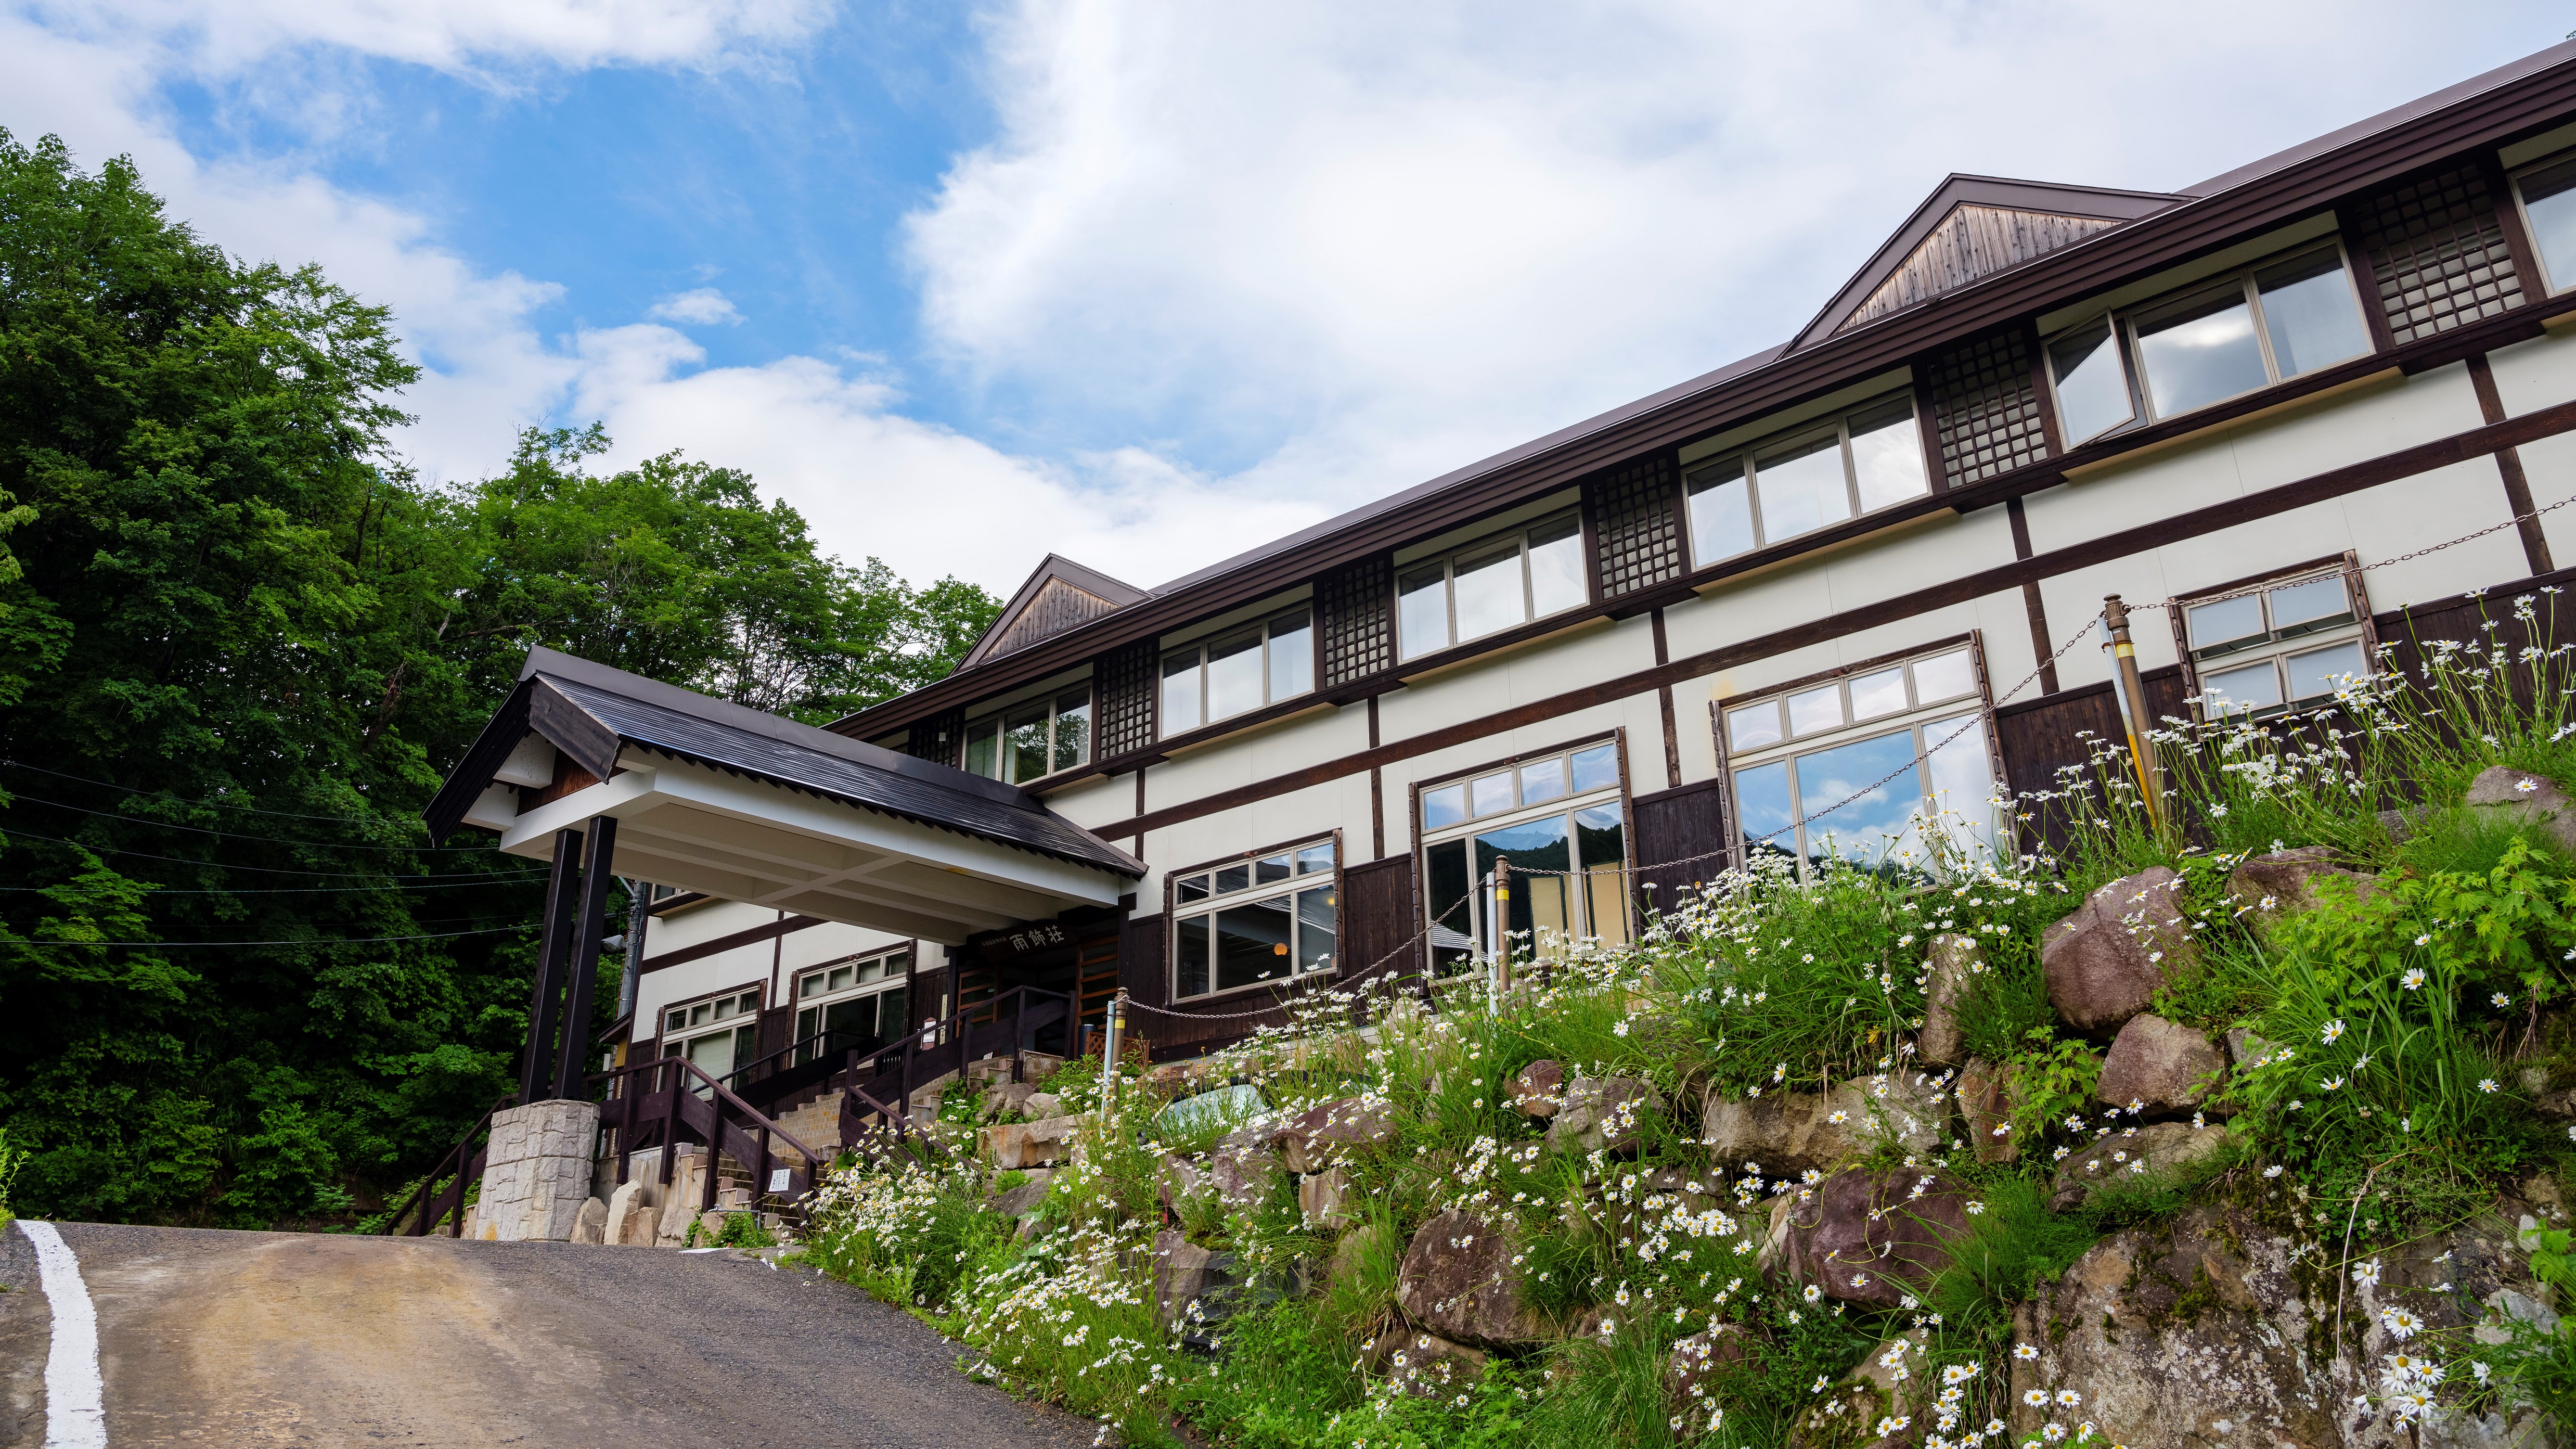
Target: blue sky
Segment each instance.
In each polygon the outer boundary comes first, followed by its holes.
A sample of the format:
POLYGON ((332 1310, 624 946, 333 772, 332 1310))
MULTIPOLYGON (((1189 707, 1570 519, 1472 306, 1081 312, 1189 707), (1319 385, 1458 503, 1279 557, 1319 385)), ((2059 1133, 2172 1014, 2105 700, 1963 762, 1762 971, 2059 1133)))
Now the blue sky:
POLYGON ((2135 4, 1835 0, 1730 8, 1673 0, 1210 6, 1035 0, 979 8, 786 0, 105 0, 81 5, 0 0, 0 127, 63 135, 88 164, 123 151, 202 233, 244 256, 309 261, 388 306, 426 367, 399 449, 431 479, 468 479, 496 467, 521 426, 606 421, 622 461, 671 449, 748 469, 847 558, 876 554, 917 580, 955 572, 1005 592, 1050 548, 1146 586, 1774 343, 1797 327, 1949 170, 2159 189, 2188 183, 2552 43, 2576 25, 2576 6, 2488 4, 2436 28, 2393 0, 2135 4))

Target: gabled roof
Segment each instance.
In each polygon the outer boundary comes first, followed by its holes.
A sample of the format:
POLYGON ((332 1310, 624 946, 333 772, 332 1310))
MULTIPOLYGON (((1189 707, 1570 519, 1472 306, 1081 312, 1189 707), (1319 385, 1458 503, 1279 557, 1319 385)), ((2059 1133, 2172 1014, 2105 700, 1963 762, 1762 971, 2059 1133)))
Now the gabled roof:
POLYGON ((559 652, 533 647, 514 691, 425 812, 434 841, 453 831, 528 733, 536 733, 594 777, 608 778, 625 748, 637 746, 933 827, 1132 877, 1144 874, 1134 858, 1053 812, 1020 788, 559 652))
POLYGON ((1954 174, 1943 181, 1788 346, 1791 353, 1829 336, 1906 309, 2128 222, 2192 199, 2187 196, 1954 174))
POLYGON ((1050 552, 1015 594, 958 667, 965 668, 1017 651, 1151 596, 1147 592, 1050 552))

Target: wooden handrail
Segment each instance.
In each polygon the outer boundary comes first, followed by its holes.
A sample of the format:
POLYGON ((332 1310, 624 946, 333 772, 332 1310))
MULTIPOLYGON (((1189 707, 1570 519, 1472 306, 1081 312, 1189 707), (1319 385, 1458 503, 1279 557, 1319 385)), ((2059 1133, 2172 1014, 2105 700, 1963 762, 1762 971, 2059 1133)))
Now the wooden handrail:
MULTIPOLYGON (((816 1152, 755 1107, 744 1101, 720 1081, 684 1057, 667 1056, 593 1075, 592 1081, 609 1081, 639 1073, 674 1067, 703 1081, 716 1097, 770 1130, 810 1163, 823 1160, 816 1152)), ((674 1083, 674 1090, 680 1089, 680 1083, 674 1083)))
MULTIPOLYGON (((426 1215, 429 1203, 442 1194, 435 1191, 442 1176, 461 1176, 472 1159, 468 1148, 477 1134, 486 1131, 497 1112, 517 1103, 518 1093, 514 1091, 501 1095, 442 1157, 401 1209, 389 1217, 378 1235, 397 1235, 406 1214, 426 1215), (453 1174, 448 1171, 451 1160, 457 1165, 453 1174)), ((462 1237, 463 1192, 460 1184, 456 1209, 456 1222, 450 1236, 462 1237)), ((431 1229, 426 1221, 416 1219, 409 1236, 427 1236, 431 1229)))

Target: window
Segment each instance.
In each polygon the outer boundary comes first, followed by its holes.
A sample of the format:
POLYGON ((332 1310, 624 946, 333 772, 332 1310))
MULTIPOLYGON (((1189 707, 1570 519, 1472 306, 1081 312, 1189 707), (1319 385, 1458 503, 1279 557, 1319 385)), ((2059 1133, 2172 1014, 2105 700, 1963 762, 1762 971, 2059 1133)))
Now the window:
POLYGON ((2345 566, 2318 571, 2200 601, 2181 601, 2181 630, 2195 694, 2205 714, 2262 716, 2322 702, 2336 694, 2346 680, 2372 676, 2366 611, 2356 605, 2357 581, 2345 566))
POLYGON ((666 1010, 664 1022, 663 1057, 682 1056, 710 1076, 720 1079, 751 1063, 756 1053, 756 1020, 760 1003, 760 992, 749 990, 666 1010))
POLYGON ((1503 930, 1510 933, 1514 951, 1560 960, 1576 941, 1588 937, 1617 945, 1629 940, 1624 815, 1617 744, 1605 742, 1527 758, 1421 790, 1419 796, 1430 941, 1435 969, 1489 953, 1495 935, 1494 906, 1489 880, 1497 863, 1508 859, 1514 871, 1503 930))
POLYGON ((1578 517, 1566 515, 1442 558, 1408 566, 1398 578, 1398 631, 1401 656, 1410 660, 1514 626, 1583 606, 1590 599, 1578 517))
POLYGON ((1311 692, 1313 685, 1313 640, 1310 614, 1302 609, 1203 643, 1189 646, 1163 655, 1159 735, 1166 737, 1311 692))
POLYGON ((910 958, 908 950, 827 963, 801 973, 797 981, 796 1063, 802 1064, 828 1054, 849 1050, 873 1051, 881 1047, 885 1038, 899 1033, 906 1020, 906 979, 910 958))
POLYGON ((1046 699, 1029 702, 967 727, 963 766, 968 772, 1010 783, 1026 783, 1088 762, 1091 749, 1091 696, 1087 686, 1046 699))
POLYGON ((1872 866, 1921 858, 1926 854, 1925 822, 1934 820, 1951 844, 1979 853, 1991 850, 1995 836, 1995 775, 1987 742, 1986 707, 1973 647, 1964 646, 1853 671, 1832 679, 1722 707, 1720 715, 1734 788, 1734 810, 1748 853, 1775 852, 1813 862, 1827 853, 1872 866))
POLYGON ((2339 243, 2330 243, 2229 275, 2123 314, 2106 314, 2051 340, 2046 347, 2062 433, 2071 448, 2140 419, 2177 416, 2370 351, 2371 343, 2339 243))
POLYGON ((1326 839, 1198 870, 1172 879, 1174 999, 1203 997, 1332 970, 1338 951, 1338 880, 1335 842, 1326 839))
POLYGON ((1910 396, 1898 396, 1754 445, 1741 453, 1698 464, 1686 474, 1687 513, 1694 566, 1702 566, 1926 494, 1930 485, 1910 396))
POLYGON ((2558 293, 2576 286, 2576 157, 2569 157, 2520 174, 2514 180, 2529 235, 2538 254, 2549 292, 2558 293))

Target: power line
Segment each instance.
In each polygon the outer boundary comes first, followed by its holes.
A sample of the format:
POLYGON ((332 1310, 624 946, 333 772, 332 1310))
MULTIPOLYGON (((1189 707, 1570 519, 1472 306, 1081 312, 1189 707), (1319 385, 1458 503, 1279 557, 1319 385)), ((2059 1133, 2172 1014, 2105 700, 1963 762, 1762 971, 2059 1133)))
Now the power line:
POLYGON ((304 947, 392 943, 465 937, 535 929, 538 923, 530 923, 455 932, 364 938, 316 938, 262 941, 94 941, 35 939, 13 939, 0 944, 12 946, 97 947, 304 947))
MULTIPOLYGON (((479 886, 487 883, 483 877, 457 879, 441 878, 420 885, 388 885, 364 887, 322 887, 223 889, 177 889, 162 887, 150 882, 140 883, 152 886, 150 897, 205 895, 233 896, 259 894, 327 894, 357 892, 401 892, 479 886)), ((0 893, 40 893, 60 889, 60 885, 47 887, 0 887, 0 893)), ((528 878, 535 879, 533 871, 528 878)))
MULTIPOLYGON (((277 811, 203 798, 191 800, 171 797, 167 803, 196 805, 292 819, 361 824, 378 823, 379 817, 361 817, 307 814, 277 811)), ((19 769, 131 794, 157 793, 168 797, 169 791, 147 792, 135 788, 36 766, 12 759, 0 758, 0 767, 19 769)))
POLYGON ((132 815, 114 811, 97 810, 18 793, 11 803, 22 802, 68 810, 97 817, 122 820, 164 829, 185 831, 229 839, 330 850, 340 849, 422 853, 482 851, 489 846, 439 847, 376 844, 359 842, 309 841, 223 831, 132 815))
POLYGON ((175 857, 89 844, 66 839, 0 828, 0 837, 16 840, 31 840, 70 846, 97 854, 121 855, 206 868, 318 878, 460 881, 467 879, 494 880, 534 880, 540 877, 537 871, 461 873, 455 875, 352 871, 317 871, 243 865, 202 859, 175 857))

